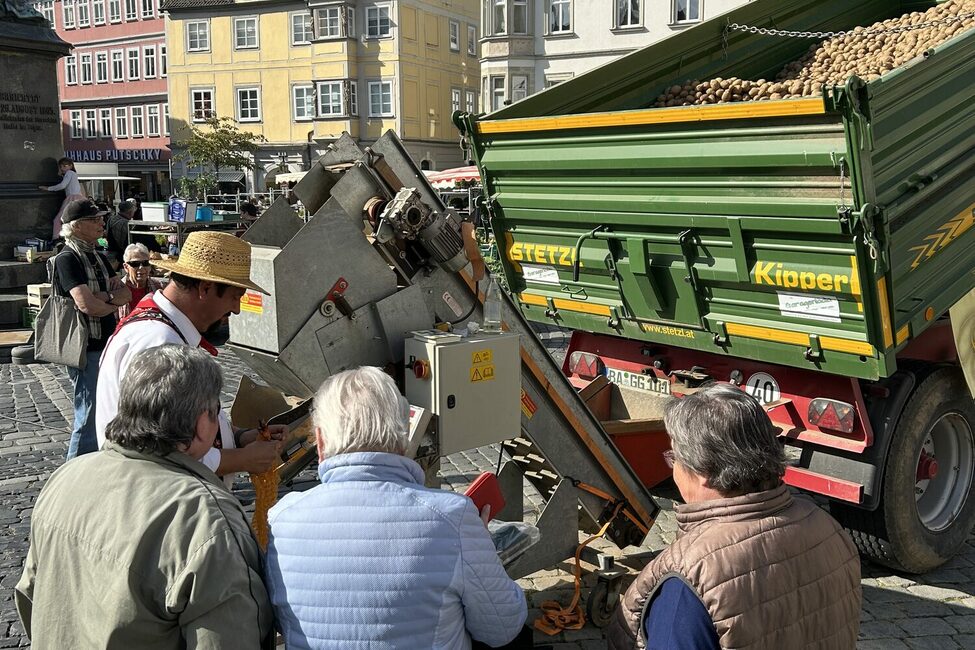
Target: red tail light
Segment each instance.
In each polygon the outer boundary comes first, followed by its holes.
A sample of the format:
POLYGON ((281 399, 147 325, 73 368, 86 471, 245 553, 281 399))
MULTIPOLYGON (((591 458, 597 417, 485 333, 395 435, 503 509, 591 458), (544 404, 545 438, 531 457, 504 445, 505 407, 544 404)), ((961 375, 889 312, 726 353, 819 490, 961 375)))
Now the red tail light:
POLYGON ((574 351, 569 358, 569 372, 586 379, 594 379, 600 375, 605 373, 605 365, 600 357, 591 353, 579 351, 574 351))
POLYGON ((809 423, 817 426, 821 429, 827 429, 847 433, 852 433, 855 423, 855 410, 853 406, 847 403, 825 398, 816 398, 809 403, 808 418, 809 423))

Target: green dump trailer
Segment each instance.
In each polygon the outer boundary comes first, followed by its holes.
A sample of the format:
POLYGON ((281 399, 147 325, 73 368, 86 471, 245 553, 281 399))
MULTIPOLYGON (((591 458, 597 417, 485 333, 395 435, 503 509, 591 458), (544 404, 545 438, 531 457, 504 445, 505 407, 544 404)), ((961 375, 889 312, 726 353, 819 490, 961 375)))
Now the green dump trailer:
MULTIPOLYGON (((601 374, 638 390, 678 395, 707 381, 732 381, 760 398, 796 454, 785 480, 826 496, 865 554, 896 568, 922 572, 940 564, 966 540, 975 522, 975 410, 960 367, 948 311, 975 287, 975 30, 969 30, 873 81, 852 77, 816 98, 652 108, 660 94, 676 83, 717 78, 771 79, 788 62, 799 59, 816 39, 781 32, 841 32, 936 4, 885 0, 758 0, 488 115, 455 114, 455 120, 481 172, 484 198, 500 249, 506 283, 527 319, 576 329, 564 370, 579 386, 601 374)), ((638 472, 646 461, 637 449, 626 455, 638 472)))

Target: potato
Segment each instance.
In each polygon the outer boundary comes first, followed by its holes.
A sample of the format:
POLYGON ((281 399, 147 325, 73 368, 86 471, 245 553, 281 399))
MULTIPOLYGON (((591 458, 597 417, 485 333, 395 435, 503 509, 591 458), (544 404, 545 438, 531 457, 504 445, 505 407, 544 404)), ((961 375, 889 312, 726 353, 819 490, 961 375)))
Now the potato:
POLYGON ((761 101, 819 96, 831 85, 843 84, 853 74, 867 81, 873 81, 975 26, 975 16, 951 24, 937 25, 900 33, 869 33, 873 30, 906 26, 947 19, 963 14, 975 13, 975 0, 949 0, 921 12, 916 12, 879 22, 868 27, 858 26, 847 34, 811 45, 799 58, 784 65, 772 79, 745 80, 735 76, 672 83, 654 102, 654 107, 722 103, 742 101, 761 101))

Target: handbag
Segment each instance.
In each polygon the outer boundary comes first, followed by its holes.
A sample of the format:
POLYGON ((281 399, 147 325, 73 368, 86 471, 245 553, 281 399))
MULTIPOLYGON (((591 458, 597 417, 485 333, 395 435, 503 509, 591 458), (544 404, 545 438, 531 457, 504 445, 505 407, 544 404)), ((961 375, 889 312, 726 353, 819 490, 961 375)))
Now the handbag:
POLYGON ((87 364, 87 350, 89 339, 87 317, 79 310, 71 297, 56 295, 57 279, 56 265, 52 279, 52 292, 42 306, 35 320, 34 327, 34 356, 36 360, 62 365, 84 371, 87 364))

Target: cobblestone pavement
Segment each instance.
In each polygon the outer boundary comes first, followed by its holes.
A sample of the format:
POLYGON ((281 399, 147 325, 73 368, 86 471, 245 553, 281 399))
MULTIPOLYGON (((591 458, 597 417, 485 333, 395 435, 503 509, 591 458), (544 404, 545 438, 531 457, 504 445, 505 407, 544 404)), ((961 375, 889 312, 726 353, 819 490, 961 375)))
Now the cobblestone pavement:
MULTIPOLYGON (((13 605, 13 588, 19 578, 27 546, 31 508, 46 478, 63 462, 71 420, 70 385, 62 368, 46 365, 15 366, 3 363, 0 367, 0 563, 0 648, 24 647, 29 645, 13 605)), ((971 537, 958 556, 940 569, 924 576, 899 575, 868 563, 863 564, 863 607, 859 649, 864 650, 923 648, 947 650, 955 648, 975 648, 975 536, 971 537)), ((676 528, 673 512, 673 486, 658 493, 663 510, 642 547, 619 551, 609 543, 597 544, 597 549, 617 556, 620 565, 637 572, 650 557, 674 539, 676 528)), ((566 605, 572 598, 573 584, 569 561, 520 580, 530 603, 530 621, 538 616, 540 602, 554 599, 566 605)), ((445 488, 463 490, 480 472, 496 466, 498 450, 494 446, 453 455, 443 460, 441 472, 445 488)), ((592 650, 605 647, 602 631, 588 623, 583 629, 549 637, 536 632, 536 644, 550 644, 554 650, 592 650)), ((229 350, 219 356, 225 372, 224 402, 228 406, 240 375, 247 371, 229 350)), ((541 335, 554 356, 560 357, 568 340, 558 331, 543 331, 541 335)), ((529 489, 525 507, 527 520, 537 516, 542 500, 529 489)), ((315 484, 315 474, 309 470, 297 479, 293 489, 305 489, 315 484)), ((253 496, 242 481, 234 489, 246 505, 253 496)), ((583 579, 584 597, 596 579, 589 573, 583 579)))

